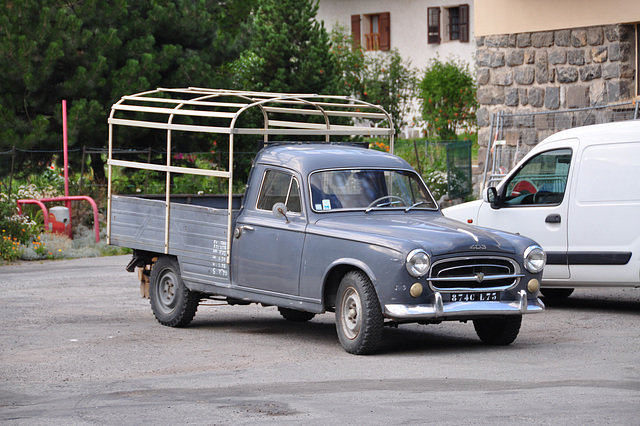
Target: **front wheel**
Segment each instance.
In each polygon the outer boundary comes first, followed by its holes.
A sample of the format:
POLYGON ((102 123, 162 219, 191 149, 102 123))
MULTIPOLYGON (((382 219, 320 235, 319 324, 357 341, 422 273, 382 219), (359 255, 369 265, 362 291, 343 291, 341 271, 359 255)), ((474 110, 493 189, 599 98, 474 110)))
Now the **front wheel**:
POLYGON ((486 318, 473 320, 473 325, 478 336, 483 343, 493 345, 508 345, 515 341, 520 329, 522 318, 521 314, 516 316, 508 316, 497 318, 486 318))
POLYGON ((382 337, 384 321, 377 295, 373 286, 367 275, 360 271, 351 271, 344 276, 338 289, 336 301, 336 326, 339 339, 344 349, 348 352, 354 354, 371 354, 377 349, 382 337))
POLYGON ((157 320, 164 325, 174 327, 183 327, 189 324, 192 320, 196 313, 200 297, 198 293, 190 291, 184 284, 181 278, 178 262, 174 258, 166 257, 160 257, 157 262, 153 265, 151 272, 149 294, 152 310, 157 320))

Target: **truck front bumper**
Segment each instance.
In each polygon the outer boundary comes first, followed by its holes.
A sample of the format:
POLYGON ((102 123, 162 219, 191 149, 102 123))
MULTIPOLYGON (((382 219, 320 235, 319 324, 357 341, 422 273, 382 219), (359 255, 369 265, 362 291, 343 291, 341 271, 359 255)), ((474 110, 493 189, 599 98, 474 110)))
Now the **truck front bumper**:
POLYGON ((525 289, 518 293, 515 301, 486 301, 464 302, 450 302, 444 303, 440 292, 434 293, 434 304, 411 305, 405 304, 384 304, 384 316, 394 320, 409 320, 413 321, 426 320, 449 320, 481 318, 491 316, 518 315, 541 312, 546 308, 539 298, 528 300, 525 289))

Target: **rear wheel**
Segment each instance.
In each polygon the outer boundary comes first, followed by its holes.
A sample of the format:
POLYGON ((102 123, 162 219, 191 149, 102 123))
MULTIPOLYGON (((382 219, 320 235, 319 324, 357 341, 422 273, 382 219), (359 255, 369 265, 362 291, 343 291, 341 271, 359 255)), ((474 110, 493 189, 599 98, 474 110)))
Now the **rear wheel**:
POLYGON ((190 291, 184 284, 181 278, 179 266, 176 259, 164 256, 159 258, 157 262, 153 265, 151 272, 149 293, 152 310, 157 320, 164 325, 174 327, 183 327, 189 324, 192 320, 196 313, 200 297, 199 293, 190 291))
POLYGON ((377 295, 373 286, 367 275, 360 271, 351 271, 344 276, 338 289, 335 310, 337 334, 344 349, 348 352, 354 354, 371 354, 377 349, 382 337, 384 321, 377 295))
POLYGON ((309 312, 307 312, 291 309, 279 307, 278 310, 281 315, 285 319, 289 321, 300 322, 305 322, 310 320, 314 318, 316 314, 309 312))
POLYGON ((475 330, 478 336, 483 343, 493 345, 508 345, 515 341, 520 329, 522 318, 521 314, 516 316, 508 316, 496 318, 485 318, 473 320, 475 330))
POLYGON ((545 298, 554 299, 560 299, 569 297, 573 293, 574 289, 572 288, 541 288, 540 291, 545 298))

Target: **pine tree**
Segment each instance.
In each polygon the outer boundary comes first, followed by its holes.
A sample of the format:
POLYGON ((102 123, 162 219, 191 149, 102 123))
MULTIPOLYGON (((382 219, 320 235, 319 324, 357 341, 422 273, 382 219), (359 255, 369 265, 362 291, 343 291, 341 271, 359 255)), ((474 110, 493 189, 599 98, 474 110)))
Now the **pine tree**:
MULTIPOLYGON (((223 62, 237 58, 243 49, 246 38, 243 24, 253 2, 230 0, 223 3, 200 0, 147 1, 125 0, 106 1, 94 0, 63 2, 48 0, 6 0, 0 8, 0 114, 0 150, 7 150, 14 146, 24 149, 59 149, 61 145, 61 99, 68 100, 69 147, 104 146, 107 141, 107 118, 111 105, 124 95, 162 87, 182 87, 187 86, 220 87, 225 85, 225 76, 218 71, 223 62)), ((154 139, 130 140, 130 148, 153 146, 154 139)), ((99 179, 103 165, 98 155, 91 158, 97 162, 94 172, 99 179)))
POLYGON ((308 0, 258 0, 253 25, 250 49, 236 65, 237 81, 247 89, 264 91, 296 93, 340 94, 339 75, 336 58, 330 53, 330 38, 322 23, 315 20, 318 8, 318 4, 308 0))

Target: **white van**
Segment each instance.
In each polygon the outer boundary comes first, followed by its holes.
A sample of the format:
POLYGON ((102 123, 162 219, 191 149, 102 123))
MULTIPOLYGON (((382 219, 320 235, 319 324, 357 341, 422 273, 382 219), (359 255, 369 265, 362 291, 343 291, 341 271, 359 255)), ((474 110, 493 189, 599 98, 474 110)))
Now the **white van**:
POLYGON ((491 187, 483 190, 482 199, 442 210, 445 216, 484 227, 519 233, 537 241, 547 253, 547 265, 544 269, 541 292, 548 297, 568 297, 575 287, 594 286, 640 287, 640 120, 635 120, 574 128, 560 132, 540 142, 503 180, 496 188, 491 187))

